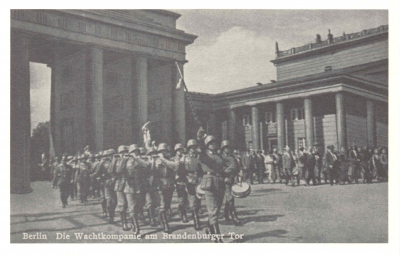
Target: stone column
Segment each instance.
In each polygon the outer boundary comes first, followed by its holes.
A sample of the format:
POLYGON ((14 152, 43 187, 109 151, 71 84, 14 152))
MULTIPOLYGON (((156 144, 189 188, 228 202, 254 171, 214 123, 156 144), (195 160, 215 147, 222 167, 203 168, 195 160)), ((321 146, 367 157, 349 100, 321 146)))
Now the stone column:
POLYGON ((103 80, 103 49, 96 47, 92 47, 90 50, 91 64, 90 69, 91 79, 92 107, 92 111, 94 142, 94 151, 98 151, 103 150, 103 125, 104 127, 103 118, 103 87, 104 89, 103 80))
POLYGON ((375 148, 376 146, 376 131, 375 112, 375 102, 370 100, 368 100, 367 103, 367 138, 368 143, 367 143, 370 148, 375 148))
POLYGON ((11 188, 11 193, 22 194, 31 192, 30 183, 30 136, 31 132, 30 119, 30 82, 29 59, 29 36, 16 32, 12 32, 11 35, 11 96, 11 126, 10 130, 11 136, 11 170, 10 174, 11 188))
POLYGON ((185 93, 183 83, 178 90, 176 87, 181 77, 181 71, 183 76, 183 64, 179 63, 180 73, 175 63, 173 63, 173 67, 174 83, 172 84, 173 88, 173 120, 174 118, 173 129, 174 137, 173 142, 178 143, 186 144, 186 129, 185 106, 185 93))
POLYGON ((314 132, 313 117, 312 106, 312 102, 311 98, 306 98, 304 99, 305 123, 306 144, 307 145, 305 146, 310 147, 314 145, 314 132))
POLYGON ((229 123, 228 121, 229 134, 228 138, 230 141, 234 149, 235 147, 236 149, 237 143, 236 131, 237 119, 237 115, 234 109, 230 109, 229 112, 229 123))
POLYGON ((216 113, 214 112, 210 112, 209 115, 208 125, 208 129, 207 134, 216 136, 216 113))
POLYGON ((278 102, 276 105, 276 112, 277 132, 277 147, 280 152, 283 153, 283 150, 285 146, 285 139, 286 141, 285 134, 285 122, 284 105, 282 102, 278 102))
POLYGON ((259 125, 259 109, 255 106, 253 106, 251 110, 252 114, 252 135, 253 149, 256 150, 260 149, 259 143, 260 141, 259 136, 260 132, 259 125))
POLYGON ((136 69, 137 81, 137 85, 138 91, 137 89, 138 96, 137 94, 138 104, 138 114, 139 128, 143 128, 142 127, 148 120, 148 62, 146 57, 141 56, 136 59, 136 69))
POLYGON ((336 124, 337 130, 338 148, 337 148, 339 151, 342 146, 346 147, 346 122, 344 108, 344 96, 342 93, 338 93, 335 95, 336 105, 336 124))

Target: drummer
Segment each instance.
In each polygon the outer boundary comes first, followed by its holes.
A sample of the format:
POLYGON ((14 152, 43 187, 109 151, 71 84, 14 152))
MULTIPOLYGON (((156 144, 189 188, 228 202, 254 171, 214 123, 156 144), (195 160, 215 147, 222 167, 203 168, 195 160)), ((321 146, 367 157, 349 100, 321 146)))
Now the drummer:
POLYGON ((198 142, 194 139, 190 139, 187 143, 187 148, 188 154, 184 157, 182 159, 185 171, 186 178, 186 188, 188 197, 189 205, 192 214, 194 225, 194 230, 200 230, 199 210, 201 205, 201 201, 196 195, 196 189, 197 185, 199 185, 202 173, 201 165, 198 159, 198 142))
POLYGON ((225 162, 224 172, 225 180, 225 199, 224 216, 226 221, 230 220, 229 219, 229 215, 231 216, 233 223, 237 226, 242 224, 237 215, 234 205, 234 198, 232 194, 232 186, 234 182, 235 177, 239 174, 239 167, 236 161, 232 152, 230 141, 224 140, 221 144, 221 150, 222 152, 221 156, 225 162))
POLYGON ((217 153, 218 148, 216 138, 211 135, 206 135, 202 126, 197 133, 198 140, 204 141, 205 150, 200 150, 199 159, 204 175, 201 181, 201 187, 205 192, 205 197, 208 214, 209 229, 206 230, 206 233, 216 237, 214 242, 223 242, 219 227, 218 219, 218 215, 223 202, 225 187, 223 173, 225 166, 225 161, 217 153))

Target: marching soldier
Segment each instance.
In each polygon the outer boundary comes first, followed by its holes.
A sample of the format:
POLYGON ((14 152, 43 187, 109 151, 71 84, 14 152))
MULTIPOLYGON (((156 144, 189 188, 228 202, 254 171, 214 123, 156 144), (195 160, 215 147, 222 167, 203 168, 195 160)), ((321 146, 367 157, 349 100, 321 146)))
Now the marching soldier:
POLYGON ((160 198, 160 202, 159 213, 160 220, 164 228, 164 233, 170 233, 170 229, 168 223, 166 212, 171 209, 171 204, 174 188, 174 184, 175 174, 174 169, 176 168, 176 164, 174 161, 170 161, 168 157, 169 153, 167 143, 160 143, 157 149, 158 155, 154 162, 155 172, 154 171, 155 184, 158 189, 160 198))
MULTIPOLYGON (((157 225, 154 219, 154 209, 159 201, 159 196, 155 181, 154 180, 155 163, 155 159, 157 156, 157 152, 158 151, 153 148, 149 148, 147 152, 147 157, 144 156, 140 157, 148 163, 145 175, 143 182, 146 182, 145 197, 145 203, 144 208, 147 212, 149 218, 149 222, 151 226, 155 226, 157 225)), ((142 153, 145 151, 140 149, 140 152, 142 153)))
POLYGON ((79 164, 79 172, 78 185, 80 192, 80 196, 81 202, 85 205, 89 204, 88 203, 87 198, 89 194, 90 188, 90 166, 87 162, 87 155, 84 154, 80 163, 79 164))
POLYGON ((117 200, 117 205, 114 212, 119 212, 121 216, 121 222, 123 231, 128 231, 129 229, 127 225, 127 201, 126 194, 124 193, 126 182, 126 175, 124 171, 125 165, 130 156, 125 154, 128 153, 128 146, 122 145, 118 147, 118 154, 114 154, 114 164, 111 165, 110 168, 115 166, 115 169, 111 169, 111 173, 115 178, 115 185, 114 190, 116 194, 117 200))
MULTIPOLYGON (((208 220, 209 228, 205 231, 208 233, 220 235, 218 219, 219 212, 222 205, 225 191, 225 182, 223 172, 225 165, 225 161, 217 153, 218 149, 215 136, 209 135, 205 136, 204 131, 201 127, 198 131, 197 136, 199 140, 204 140, 205 150, 201 150, 199 158, 202 168, 204 174, 201 181, 201 187, 205 193, 205 197, 208 214, 208 220)), ((221 238, 217 238, 214 242, 223 242, 221 238)))
POLYGON ((98 168, 100 164, 101 160, 102 152, 98 152, 100 153, 95 154, 95 160, 92 166, 90 175, 91 177, 91 183, 93 194, 95 198, 100 198, 100 183, 98 179, 99 178, 93 178, 92 176, 94 175, 98 168))
POLYGON ((109 217, 109 222, 112 223, 114 219, 114 213, 116 196, 114 192, 113 181, 111 175, 107 172, 111 164, 112 159, 111 158, 115 152, 114 148, 103 152, 103 156, 95 173, 91 178, 97 178, 100 182, 100 187, 101 203, 104 217, 109 217))
POLYGON ((62 208, 65 208, 68 204, 67 200, 68 200, 70 186, 71 180, 71 168, 70 166, 66 164, 66 157, 65 154, 62 158, 60 163, 57 169, 58 185, 60 192, 60 197, 62 204, 62 208))
POLYGON ((140 227, 138 221, 138 215, 143 207, 144 195, 145 197, 147 187, 146 176, 149 163, 140 158, 140 150, 138 145, 132 144, 129 148, 129 154, 125 163, 122 170, 126 178, 126 182, 124 190, 124 194, 126 195, 127 204, 132 223, 132 230, 135 235, 140 235, 140 227))
POLYGON ((183 158, 184 156, 183 151, 184 153, 184 149, 183 144, 179 143, 175 145, 174 149, 175 153, 175 157, 173 158, 173 162, 174 160, 176 165, 175 172, 176 176, 175 177, 175 181, 176 189, 178 200, 178 207, 179 213, 183 223, 185 223, 189 221, 187 219, 186 208, 188 204, 188 195, 186 189, 186 185, 185 178, 186 180, 184 165, 179 163, 183 158))
POLYGON ((199 212, 201 201, 196 194, 196 188, 200 181, 202 173, 201 165, 197 157, 198 155, 198 144, 196 139, 190 139, 187 143, 187 147, 188 153, 183 159, 183 163, 185 171, 186 179, 186 186, 189 204, 190 210, 191 210, 194 224, 194 229, 199 231, 200 227, 199 212))
POLYGON ((232 186, 234 183, 235 176, 239 173, 239 169, 236 161, 232 155, 230 142, 228 140, 224 140, 221 144, 222 155, 221 156, 225 162, 225 166, 223 171, 225 177, 224 182, 225 180, 225 193, 224 195, 225 199, 224 216, 226 220, 229 220, 229 215, 231 216, 232 220, 236 226, 241 225, 241 222, 238 217, 234 205, 234 198, 232 194, 232 186))

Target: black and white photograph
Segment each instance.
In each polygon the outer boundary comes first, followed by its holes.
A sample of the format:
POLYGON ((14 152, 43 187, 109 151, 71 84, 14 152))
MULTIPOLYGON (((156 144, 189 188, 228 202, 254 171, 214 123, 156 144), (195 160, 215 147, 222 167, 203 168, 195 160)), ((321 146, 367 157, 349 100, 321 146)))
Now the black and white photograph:
POLYGON ((389 180, 394 169, 389 167, 389 127, 389 9, 268 9, 134 9, 92 9, 9 9, 10 15, 10 240, 10 244, 33 243, 177 243, 212 243, 389 244, 389 180))

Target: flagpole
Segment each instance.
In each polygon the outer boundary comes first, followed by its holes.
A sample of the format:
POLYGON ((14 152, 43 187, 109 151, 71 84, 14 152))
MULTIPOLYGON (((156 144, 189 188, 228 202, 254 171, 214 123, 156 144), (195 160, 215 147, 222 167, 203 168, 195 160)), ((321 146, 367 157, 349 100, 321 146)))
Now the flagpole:
POLYGON ((178 86, 182 82, 184 87, 184 91, 186 94, 188 98, 189 104, 191 108, 192 113, 199 126, 202 127, 202 123, 200 121, 197 116, 195 106, 194 108, 193 102, 187 87, 183 76, 179 66, 177 62, 175 62, 176 65, 178 70, 181 77, 181 78, 178 84, 177 85, 177 89, 179 89, 178 86))

